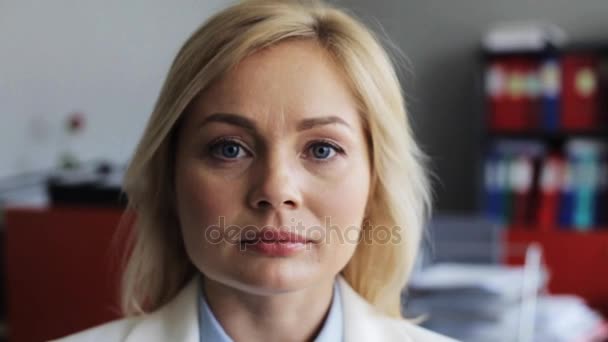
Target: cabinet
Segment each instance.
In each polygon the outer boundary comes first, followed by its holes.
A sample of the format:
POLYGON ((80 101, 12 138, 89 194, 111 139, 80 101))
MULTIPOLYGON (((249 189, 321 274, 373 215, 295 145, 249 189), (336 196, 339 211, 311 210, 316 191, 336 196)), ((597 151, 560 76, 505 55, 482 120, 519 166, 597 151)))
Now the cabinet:
POLYGON ((539 243, 543 250, 543 258, 549 272, 550 279, 548 289, 550 293, 559 294, 577 294, 586 300, 590 306, 601 312, 604 316, 608 318, 608 231, 602 231, 586 233, 567 231, 558 231, 546 233, 542 232, 536 232, 515 227, 504 231, 503 239, 511 253, 507 253, 505 263, 516 265, 520 265, 524 263, 523 252, 524 248, 534 242, 539 243))
POLYGON ((6 276, 8 309, 8 333, 10 341, 23 342, 37 342, 61 337, 120 317, 118 297, 121 255, 120 251, 124 249, 124 241, 116 240, 115 233, 121 219, 122 211, 118 209, 86 208, 48 208, 42 209, 10 208, 5 211, 6 226, 5 237, 6 276))
POLYGON ((540 244, 549 273, 549 291, 553 293, 577 294, 608 317, 608 48, 602 44, 578 44, 562 48, 548 47, 541 51, 530 52, 484 53, 482 59, 483 90, 480 97, 483 101, 482 117, 484 142, 482 151, 484 182, 482 189, 481 209, 489 219, 503 226, 502 238, 508 252, 504 262, 512 264, 522 264, 525 247, 534 241, 540 244))

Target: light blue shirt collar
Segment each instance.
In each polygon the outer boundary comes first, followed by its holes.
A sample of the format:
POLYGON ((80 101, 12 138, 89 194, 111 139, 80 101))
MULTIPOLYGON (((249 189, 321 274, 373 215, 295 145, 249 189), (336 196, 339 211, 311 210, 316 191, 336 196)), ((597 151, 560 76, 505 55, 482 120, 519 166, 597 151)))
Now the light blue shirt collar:
MULTIPOLYGON (((202 281, 199 281, 200 289, 198 299, 198 312, 199 324, 200 342, 234 342, 226 333, 215 317, 207 303, 202 286, 202 281)), ((314 341, 317 342, 334 342, 343 340, 343 317, 341 296, 338 284, 335 281, 331 305, 327 316, 320 332, 314 341)))

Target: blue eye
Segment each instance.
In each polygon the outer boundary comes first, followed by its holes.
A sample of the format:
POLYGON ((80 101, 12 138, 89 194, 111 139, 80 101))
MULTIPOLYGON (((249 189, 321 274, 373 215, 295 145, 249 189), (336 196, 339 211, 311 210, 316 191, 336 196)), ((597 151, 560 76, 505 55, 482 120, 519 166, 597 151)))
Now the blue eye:
POLYGON ((235 144, 225 144, 222 148, 222 155, 227 158, 234 158, 238 156, 241 147, 235 144))
POLYGON ((237 159, 245 156, 245 151, 243 147, 238 143, 233 141, 226 140, 224 141, 220 141, 210 146, 210 151, 213 156, 222 159, 237 159))
POLYGON ((324 160, 325 159, 329 159, 334 156, 336 152, 340 152, 339 148, 329 143, 318 143, 311 146, 310 149, 312 153, 312 156, 316 159, 324 160))

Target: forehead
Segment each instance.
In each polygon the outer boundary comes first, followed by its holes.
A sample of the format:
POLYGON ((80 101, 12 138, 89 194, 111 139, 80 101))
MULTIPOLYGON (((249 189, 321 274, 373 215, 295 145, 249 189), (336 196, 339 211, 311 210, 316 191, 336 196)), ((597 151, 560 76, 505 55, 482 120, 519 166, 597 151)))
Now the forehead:
POLYGON ((346 121, 354 124, 359 120, 357 107, 346 78, 326 51, 315 42, 306 40, 295 40, 281 43, 257 52, 245 58, 232 70, 203 93, 195 102, 193 108, 196 116, 201 120, 207 116, 218 112, 233 113, 248 117, 263 126, 273 126, 276 130, 284 127, 279 127, 307 118, 331 115, 340 117, 346 121))

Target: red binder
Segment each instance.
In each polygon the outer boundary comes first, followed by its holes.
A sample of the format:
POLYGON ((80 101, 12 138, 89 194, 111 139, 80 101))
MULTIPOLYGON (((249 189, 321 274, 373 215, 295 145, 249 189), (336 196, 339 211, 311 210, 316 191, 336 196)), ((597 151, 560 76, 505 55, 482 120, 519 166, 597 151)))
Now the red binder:
POLYGON ((526 110, 526 127, 529 129, 537 129, 541 127, 542 117, 542 86, 540 77, 541 69, 541 62, 537 59, 529 58, 524 61, 522 66, 524 69, 526 80, 525 94, 526 110))
POLYGON ((539 60, 527 57, 506 57, 497 59, 490 64, 486 73, 486 93, 490 103, 491 121, 490 126, 497 131, 521 131, 537 127, 540 108, 539 60))
POLYGON ((498 60, 489 64, 485 73, 485 90, 490 114, 489 125, 493 130, 500 130, 507 126, 508 126, 509 114, 507 96, 508 64, 503 60, 498 60))
POLYGON ((564 57, 562 62, 563 72, 563 95, 562 126, 567 130, 582 130, 595 128, 598 120, 598 95, 599 91, 598 68, 598 60, 596 56, 589 54, 571 54, 564 57))
POLYGON ((557 222, 560 198, 560 191, 562 184, 564 164, 564 159, 557 155, 553 155, 546 158, 541 172, 540 187, 540 199, 538 209, 538 215, 537 219, 538 223, 539 231, 551 231, 557 226, 557 222))
POLYGON ((514 195, 513 199, 513 209, 512 224, 519 226, 527 226, 530 222, 527 221, 529 211, 532 206, 531 199, 531 195, 533 179, 533 165, 532 160, 528 157, 524 155, 516 157, 512 162, 511 169, 511 184, 514 195))

